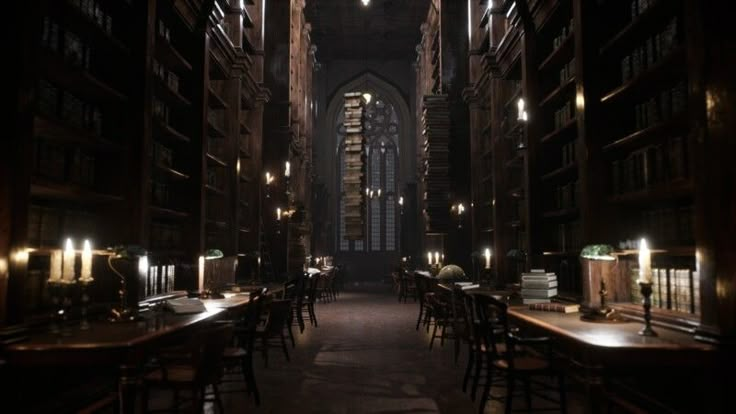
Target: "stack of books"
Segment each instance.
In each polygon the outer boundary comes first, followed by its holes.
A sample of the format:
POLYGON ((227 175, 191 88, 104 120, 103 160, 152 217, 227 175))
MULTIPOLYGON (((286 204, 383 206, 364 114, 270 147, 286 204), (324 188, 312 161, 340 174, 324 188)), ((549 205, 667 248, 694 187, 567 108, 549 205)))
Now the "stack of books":
POLYGON ((449 160, 450 118, 449 104, 447 95, 425 95, 423 99, 422 122, 424 141, 424 151, 423 178, 425 191, 424 195, 426 231, 432 233, 446 233, 449 229, 450 220, 448 195, 450 191, 449 160))
POLYGON ((524 304, 547 303, 551 303, 551 298, 557 295, 557 278, 555 273, 533 268, 530 272, 522 273, 521 292, 524 304))
POLYGON ((364 190, 366 186, 366 171, 365 138, 363 132, 363 119, 364 105, 362 94, 358 92, 352 92, 344 94, 344 125, 346 134, 345 143, 345 171, 343 175, 343 188, 345 196, 345 237, 349 240, 364 240, 365 216, 365 199, 364 190))

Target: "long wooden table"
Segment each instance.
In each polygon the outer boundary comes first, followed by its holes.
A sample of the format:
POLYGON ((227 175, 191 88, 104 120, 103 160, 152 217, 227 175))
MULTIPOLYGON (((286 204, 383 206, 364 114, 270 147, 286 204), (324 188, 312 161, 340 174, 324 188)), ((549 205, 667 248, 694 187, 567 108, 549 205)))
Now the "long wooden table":
POLYGON ((182 342, 203 326, 231 312, 241 312, 251 300, 247 293, 237 293, 222 299, 202 299, 207 310, 202 313, 178 315, 167 311, 147 313, 141 321, 133 322, 113 323, 102 321, 91 322, 90 330, 73 329, 73 334, 67 337, 49 333, 32 334, 27 340, 14 344, 3 349, 3 356, 9 367, 16 369, 44 367, 73 368, 83 366, 116 366, 119 370, 119 404, 121 413, 132 413, 139 412, 138 393, 143 364, 160 347, 182 342))
MULTIPOLYGON (((644 324, 637 321, 613 324, 592 323, 580 320, 580 313, 565 313, 531 310, 526 305, 511 305, 508 309, 508 316, 511 323, 534 335, 552 337, 555 348, 569 360, 570 373, 583 383, 586 390, 586 413, 600 413, 604 406, 605 380, 643 372, 654 369, 676 367, 706 376, 725 364, 733 363, 734 358, 716 346, 696 341, 692 334, 654 326, 658 336, 648 337, 637 334, 644 324)), ((509 297, 510 292, 479 288, 465 291, 471 294, 492 296, 505 302, 509 297)))

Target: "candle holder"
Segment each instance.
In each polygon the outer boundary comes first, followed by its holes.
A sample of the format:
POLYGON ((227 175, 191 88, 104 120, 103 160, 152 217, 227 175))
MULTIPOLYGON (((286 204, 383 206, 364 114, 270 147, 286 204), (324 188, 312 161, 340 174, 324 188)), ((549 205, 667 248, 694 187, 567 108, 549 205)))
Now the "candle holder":
POLYGON ((71 313, 72 303, 72 299, 71 295, 72 291, 72 286, 76 283, 73 281, 65 281, 60 284, 61 290, 61 301, 59 309, 59 313, 61 321, 60 325, 60 336, 71 336, 72 332, 69 323, 69 314, 71 313))
POLYGON ((644 319, 645 325, 638 333, 643 336, 659 336, 652 328, 651 323, 651 306, 652 282, 647 282, 639 281, 640 291, 643 297, 642 301, 644 312, 644 319))
POLYGON ((92 280, 84 281, 80 280, 79 286, 81 291, 80 294, 80 301, 81 307, 80 311, 81 315, 80 330, 89 330, 90 328, 88 317, 88 308, 90 299, 87 291, 90 283, 91 284, 92 280))
POLYGON ((52 305, 52 313, 50 319, 49 332, 53 334, 60 334, 60 327, 61 317, 63 313, 63 309, 61 307, 62 300, 61 297, 61 283, 58 281, 48 281, 48 287, 52 305))

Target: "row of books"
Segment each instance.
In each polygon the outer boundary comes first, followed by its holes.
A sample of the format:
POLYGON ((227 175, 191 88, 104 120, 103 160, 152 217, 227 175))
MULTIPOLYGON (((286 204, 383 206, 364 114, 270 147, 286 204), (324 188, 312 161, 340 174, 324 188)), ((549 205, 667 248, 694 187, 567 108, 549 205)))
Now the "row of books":
POLYGON ((84 14, 94 23, 108 35, 112 36, 112 23, 113 21, 112 17, 101 5, 105 4, 105 2, 100 0, 67 0, 73 5, 79 9, 84 14))
POLYGON ((153 162, 158 165, 166 167, 173 167, 173 153, 171 149, 164 145, 159 142, 154 141, 153 146, 153 150, 152 154, 153 162))
POLYGON ((165 41, 170 43, 171 40, 170 35, 170 29, 165 21, 159 19, 157 23, 157 32, 160 39, 165 40, 165 41))
POLYGON ((155 59, 153 61, 153 72, 154 76, 161 80, 168 88, 175 92, 179 92, 179 76, 175 73, 173 71, 169 70, 162 64, 155 59))
POLYGON ((151 249, 175 249, 181 247, 183 240, 181 226, 173 224, 154 221, 151 223, 150 244, 151 249))
POLYGON ((653 234, 657 236, 657 243, 665 245, 690 245, 693 241, 693 217, 694 215, 692 206, 675 207, 656 209, 642 212, 640 222, 635 224, 635 228, 648 234, 653 234))
POLYGON ((69 92, 61 89, 41 78, 38 85, 38 107, 39 113, 49 116, 50 118, 63 120, 72 126, 90 131, 99 137, 102 133, 103 123, 103 117, 101 109, 99 106, 86 102, 69 92))
POLYGON ((559 31, 558 35, 553 38, 553 51, 559 48, 567 37, 573 34, 573 27, 574 29, 573 21, 572 17, 567 24, 561 27, 560 31, 559 31))
POLYGON ((621 61, 621 72, 622 82, 625 82, 650 68, 662 59, 666 57, 677 47, 678 43, 677 37, 678 23, 677 19, 673 18, 665 28, 663 32, 658 33, 654 36, 649 38, 640 46, 634 49, 630 56, 625 56, 621 61))
POLYGON ((171 264, 165 264, 167 265, 155 266, 151 266, 145 274, 141 275, 141 282, 139 288, 139 298, 145 298, 170 292, 174 290, 175 280, 176 266, 171 264))
POLYGON ((553 199, 554 203, 551 208, 557 210, 576 208, 580 199, 580 185, 578 180, 577 180, 556 186, 553 190, 553 199))
POLYGON ((154 205, 165 208, 170 205, 169 195, 170 191, 168 182, 164 179, 159 177, 151 180, 151 203, 154 205))
POLYGON ((556 274, 553 272, 547 272, 542 269, 532 269, 531 271, 522 273, 521 278, 521 294, 524 304, 549 303, 552 297, 556 296, 558 283, 556 274))
MULTIPOLYGON (((676 268, 652 268, 652 288, 653 292, 650 298, 653 306, 658 308, 667 309, 679 312, 700 314, 700 286, 699 273, 690 269, 676 268)), ((640 303, 642 299, 638 282, 638 269, 632 269, 632 280, 631 289, 633 302, 640 303)))
POLYGON ((557 225, 557 249, 562 252, 568 252, 580 250, 582 247, 582 229, 579 220, 567 223, 562 223, 557 225))
POLYGON ((95 228, 96 218, 93 214, 82 211, 61 209, 35 205, 31 205, 29 209, 28 218, 28 239, 29 245, 36 247, 52 247, 61 248, 63 237, 69 237, 81 240, 87 238, 91 235, 96 233, 95 228))
POLYGON ((562 145, 561 149, 562 155, 562 161, 561 166, 566 166, 575 163, 576 159, 576 150, 578 141, 574 140, 562 145))
POLYGON ((674 116, 685 112, 687 103, 687 88, 684 82, 680 82, 675 87, 663 90, 659 95, 634 106, 635 116, 635 126, 636 130, 641 130, 670 119, 674 116))
POLYGON ((348 240, 364 239, 365 218, 366 212, 365 197, 367 167, 365 146, 364 123, 365 102, 360 92, 351 92, 344 94, 344 111, 343 124, 346 136, 345 141, 344 170, 342 174, 342 183, 344 195, 345 223, 345 235, 348 240))
POLYGON ((449 228, 450 217, 448 208, 449 202, 447 195, 450 191, 449 162, 450 118, 449 104, 447 95, 425 95, 423 99, 422 122, 422 132, 425 140, 424 153, 425 160, 423 178, 425 191, 424 196, 424 202, 425 231, 445 233, 449 228))
POLYGON ((84 42, 80 37, 64 28, 51 18, 47 16, 42 23, 42 30, 40 40, 41 47, 61 56, 65 62, 73 66, 82 68, 87 71, 90 71, 93 51, 92 47, 84 42))
POLYGON ((575 59, 574 57, 560 69, 559 81, 560 85, 566 84, 569 80, 575 76, 575 59))
POLYGON ((674 137, 667 140, 664 144, 648 146, 630 153, 624 160, 613 160, 611 169, 612 179, 612 191, 614 195, 644 190, 653 186, 667 183, 688 177, 686 144, 684 137, 674 137))
POLYGON ((567 101, 564 105, 555 111, 554 116, 554 124, 556 130, 567 124, 575 115, 574 106, 571 101, 567 101))
POLYGON ((95 183, 96 159, 93 153, 83 149, 64 146, 53 142, 42 139, 37 139, 35 145, 34 173, 38 176, 56 182, 62 182, 89 188, 94 187, 95 183))

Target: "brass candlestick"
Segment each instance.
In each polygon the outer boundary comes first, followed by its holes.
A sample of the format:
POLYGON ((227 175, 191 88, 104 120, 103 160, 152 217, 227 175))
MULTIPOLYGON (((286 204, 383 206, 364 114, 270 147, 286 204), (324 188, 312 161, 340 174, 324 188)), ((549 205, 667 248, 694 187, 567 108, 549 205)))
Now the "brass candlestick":
POLYGON ((644 312, 644 319, 645 325, 638 333, 643 336, 659 336, 652 328, 651 323, 651 306, 652 282, 647 282, 639 281, 640 291, 643 297, 642 301, 644 312))
POLYGON ((81 279, 79 284, 81 291, 80 295, 81 309, 80 308, 81 315, 80 330, 89 330, 90 327, 88 319, 88 307, 90 299, 87 290, 89 285, 92 281, 83 281, 81 279))

